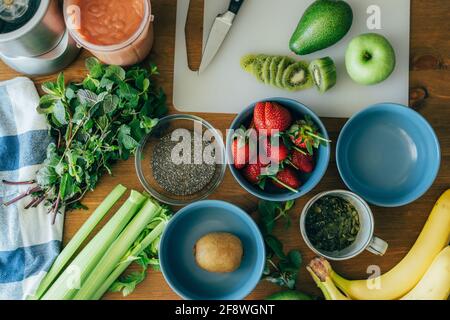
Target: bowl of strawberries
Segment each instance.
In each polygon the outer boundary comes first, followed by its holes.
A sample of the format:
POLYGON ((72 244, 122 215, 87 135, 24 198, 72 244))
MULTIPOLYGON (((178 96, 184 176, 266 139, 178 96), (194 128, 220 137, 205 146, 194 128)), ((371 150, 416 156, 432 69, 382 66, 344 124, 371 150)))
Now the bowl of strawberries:
POLYGON ((296 199, 310 192, 319 184, 326 172, 330 159, 330 140, 326 129, 319 117, 307 107, 301 103, 294 100, 283 98, 273 98, 253 104, 240 113, 233 122, 227 136, 227 151, 228 161, 232 174, 241 186, 250 193, 261 199, 282 202, 296 199))

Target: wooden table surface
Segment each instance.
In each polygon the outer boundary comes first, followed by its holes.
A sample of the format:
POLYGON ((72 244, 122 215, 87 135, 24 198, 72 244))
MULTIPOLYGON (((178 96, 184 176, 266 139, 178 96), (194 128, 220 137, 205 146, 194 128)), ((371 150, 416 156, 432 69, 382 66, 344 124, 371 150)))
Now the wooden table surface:
MULTIPOLYGON (((376 221, 376 234, 390 243, 390 247, 385 257, 378 257, 366 252, 352 260, 333 264, 337 271, 349 278, 362 278, 367 277, 366 269, 371 265, 379 265, 384 273, 396 265, 404 256, 415 241, 425 222, 435 202, 442 193, 450 187, 450 6, 449 0, 412 0, 411 63, 410 85, 411 89, 411 104, 430 121, 440 139, 442 150, 442 164, 439 176, 433 186, 421 199, 410 205, 400 208, 388 209, 372 206, 376 221)), ((161 74, 157 79, 167 94, 171 112, 176 112, 172 105, 176 4, 176 0, 153 0, 153 7, 155 18, 155 46, 149 59, 157 64, 161 74)), ((69 213, 66 218, 64 240, 68 241, 80 227, 92 211, 116 185, 120 183, 137 190, 143 190, 135 174, 134 160, 115 164, 113 177, 108 176, 104 177, 96 190, 86 196, 83 203, 89 207, 89 211, 84 211, 69 213)), ((318 187, 310 194, 297 201, 295 208, 291 212, 294 223, 287 233, 281 228, 277 231, 287 250, 295 248, 302 251, 306 264, 315 256, 305 245, 299 232, 298 221, 301 209, 312 196, 323 191, 345 187, 339 176, 335 161, 332 160, 326 176, 318 187)), ((198 66, 201 56, 202 10, 203 0, 191 0, 191 9, 188 25, 188 37, 190 62, 193 67, 198 66)), ((229 170, 221 187, 211 198, 228 201, 237 205, 250 213, 256 210, 257 200, 245 192, 234 180, 229 170)), ((165 282, 161 273, 151 271, 147 278, 128 299, 178 299, 165 282)), ((83 52, 76 62, 65 71, 66 79, 79 80, 85 76, 84 59, 90 54, 83 52)), ((221 130, 227 130, 235 115, 215 114, 198 114, 221 130)), ((299 276, 298 289, 311 294, 320 294, 303 266, 299 276)), ((262 281, 249 299, 261 299, 270 294, 281 290, 276 286, 262 281)), ((346 121, 341 119, 323 119, 334 142, 337 138, 340 130, 346 121)), ((0 63, 0 80, 5 80, 20 75, 0 63)), ((42 82, 55 79, 54 75, 34 79, 38 88, 42 82)), ((120 294, 107 294, 106 299, 122 299, 120 294)))

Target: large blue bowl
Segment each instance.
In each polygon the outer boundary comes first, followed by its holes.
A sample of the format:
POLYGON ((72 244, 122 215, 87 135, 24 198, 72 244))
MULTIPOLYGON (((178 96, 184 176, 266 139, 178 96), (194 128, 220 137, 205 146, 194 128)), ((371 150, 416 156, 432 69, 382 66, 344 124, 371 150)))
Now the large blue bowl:
MULTIPOLYGON (((302 175, 302 185, 297 194, 288 190, 281 190, 277 189, 263 190, 257 186, 251 185, 243 176, 240 171, 235 168, 231 161, 228 161, 232 174, 237 181, 246 191, 259 198, 265 200, 283 202, 297 199, 311 192, 320 182, 327 171, 330 160, 330 145, 320 147, 316 157, 316 166, 314 171, 310 174, 302 175)), ((279 103, 291 112, 295 118, 301 118, 308 114, 318 127, 320 132, 324 138, 329 139, 328 133, 320 118, 316 114, 303 104, 297 101, 285 98, 270 98, 265 100, 279 103)), ((233 159, 232 151, 233 131, 237 130, 243 125, 248 125, 251 121, 256 103, 254 103, 239 114, 232 124, 229 132, 227 136, 227 155, 228 159, 233 159)))
POLYGON ((342 178, 349 188, 369 202, 376 205, 386 207, 396 207, 408 204, 418 199, 431 187, 437 176, 439 170, 441 156, 438 138, 429 123, 419 114, 408 107, 396 104, 384 103, 367 108, 350 119, 341 132, 337 146, 337 164, 342 178))
POLYGON ((201 201, 188 206, 177 213, 169 223, 161 239, 159 256, 162 271, 169 286, 181 297, 188 300, 241 300, 248 296, 258 284, 262 276, 265 264, 265 244, 258 227, 249 215, 241 209, 231 204, 220 201, 201 201), (210 273, 201 269, 196 263, 193 250, 196 243, 202 236, 213 232, 228 232, 238 237, 243 244, 244 256, 240 267, 236 272, 226 274, 210 273))

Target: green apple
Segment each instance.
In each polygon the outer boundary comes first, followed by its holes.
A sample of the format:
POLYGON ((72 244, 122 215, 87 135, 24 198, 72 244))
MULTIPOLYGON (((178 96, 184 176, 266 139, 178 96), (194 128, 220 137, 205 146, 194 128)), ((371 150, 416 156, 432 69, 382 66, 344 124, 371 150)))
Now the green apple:
POLYGON ((345 59, 347 71, 351 78, 357 83, 365 85, 372 85, 380 83, 387 79, 395 69, 396 61, 395 51, 389 41, 382 35, 374 33, 369 33, 360 35, 353 39, 348 46, 345 59))

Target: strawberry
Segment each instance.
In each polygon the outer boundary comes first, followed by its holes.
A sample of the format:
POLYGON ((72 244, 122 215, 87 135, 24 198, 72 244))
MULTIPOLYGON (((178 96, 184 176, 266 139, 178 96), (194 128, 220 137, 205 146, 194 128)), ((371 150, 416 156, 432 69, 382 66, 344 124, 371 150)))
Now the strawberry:
POLYGON ((277 132, 282 132, 287 130, 291 126, 292 122, 292 117, 289 111, 276 102, 261 102, 256 104, 254 112, 254 123, 257 130, 267 130, 267 135, 271 136, 277 132))
POLYGON ((245 167, 242 171, 242 173, 246 180, 255 185, 257 185, 260 181, 260 179, 262 167, 260 163, 256 163, 258 164, 250 164, 245 167))
POLYGON ((309 116, 304 118, 306 119, 298 121, 291 126, 287 132, 289 137, 293 143, 295 145, 299 148, 307 150, 310 155, 313 155, 314 149, 318 149, 322 144, 328 144, 330 141, 326 139, 319 133, 316 125, 309 116))
POLYGON ((236 130, 233 136, 232 149, 231 147, 233 158, 233 164, 238 170, 242 169, 253 160, 256 159, 256 153, 257 134, 255 129, 247 129, 243 126, 236 130))
POLYGON ((280 141, 279 140, 277 144, 272 144, 269 138, 262 138, 260 142, 265 160, 261 159, 262 164, 263 163, 270 163, 279 164, 286 160, 289 156, 289 152, 288 148, 284 145, 284 143, 280 141))
POLYGON ((310 155, 299 152, 295 150, 294 150, 292 154, 292 158, 291 161, 292 165, 296 167, 298 170, 304 173, 311 173, 314 169, 315 166, 313 157, 310 155))
POLYGON ((243 140, 238 138, 233 141, 232 149, 233 157, 233 163, 235 167, 239 170, 244 168, 249 162, 250 153, 250 149, 249 144, 244 141, 241 141, 243 140))
POLYGON ((261 130, 268 129, 266 128, 265 119, 265 109, 266 103, 264 102, 260 102, 256 104, 254 111, 254 113, 252 122, 256 129, 261 130))
POLYGON ((297 137, 291 136, 291 139, 294 144, 295 145, 299 148, 306 150, 307 149, 307 145, 306 140, 302 137, 297 137))
POLYGON ((273 183, 274 181, 275 186, 282 189, 297 190, 300 188, 301 184, 300 180, 295 170, 289 167, 286 167, 277 174, 275 178, 273 178, 273 183))

